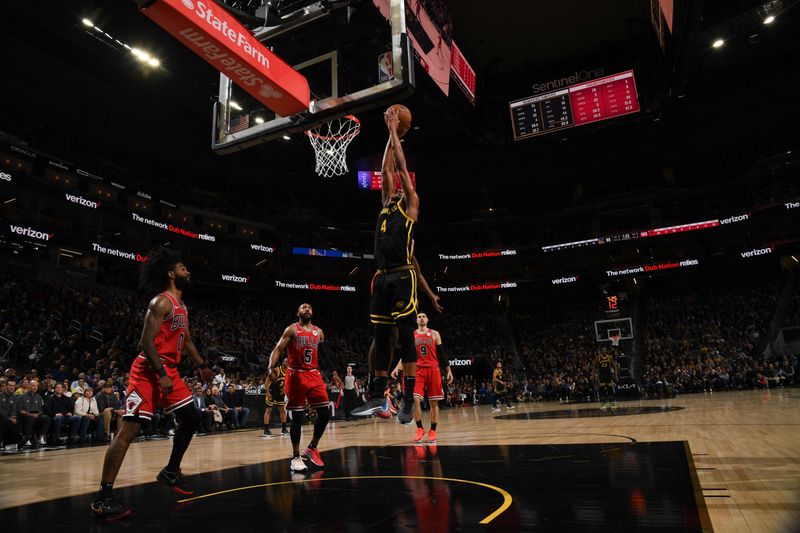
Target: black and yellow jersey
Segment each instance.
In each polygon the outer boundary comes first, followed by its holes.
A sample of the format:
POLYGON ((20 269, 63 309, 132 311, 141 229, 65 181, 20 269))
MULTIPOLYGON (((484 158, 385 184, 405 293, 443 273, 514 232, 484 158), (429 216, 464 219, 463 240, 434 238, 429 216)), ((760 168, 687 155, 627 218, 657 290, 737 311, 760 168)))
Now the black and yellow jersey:
POLYGON ((275 369, 278 376, 273 376, 271 382, 270 387, 282 394, 284 393, 285 378, 286 374, 286 370, 283 366, 279 366, 275 369))
POLYGON ((503 380, 503 371, 500 369, 495 369, 493 375, 493 387, 495 391, 503 391, 506 386, 502 383, 499 382, 503 380))
POLYGON ((601 376, 606 376, 610 377, 613 365, 613 357, 609 354, 606 354, 598 356, 597 361, 598 371, 601 376))
POLYGON ((377 268, 392 268, 412 264, 414 237, 416 222, 407 215, 402 205, 402 201, 391 200, 379 213, 375 234, 374 252, 377 268))

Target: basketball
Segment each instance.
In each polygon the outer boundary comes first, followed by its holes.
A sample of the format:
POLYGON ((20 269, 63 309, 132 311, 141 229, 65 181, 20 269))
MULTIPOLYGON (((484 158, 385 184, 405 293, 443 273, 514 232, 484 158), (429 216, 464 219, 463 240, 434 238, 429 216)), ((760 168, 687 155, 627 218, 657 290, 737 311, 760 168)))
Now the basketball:
POLYGON ((405 106, 401 104, 394 104, 387 109, 387 112, 392 109, 398 109, 399 122, 397 132, 399 137, 401 138, 407 133, 411 126, 412 118, 410 110, 405 106))

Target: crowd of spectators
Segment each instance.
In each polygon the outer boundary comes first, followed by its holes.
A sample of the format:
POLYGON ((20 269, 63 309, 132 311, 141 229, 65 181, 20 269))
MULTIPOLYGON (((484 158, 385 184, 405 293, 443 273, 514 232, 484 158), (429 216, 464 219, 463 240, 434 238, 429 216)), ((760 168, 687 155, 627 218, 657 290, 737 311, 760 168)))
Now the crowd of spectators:
POLYGON ((647 305, 648 321, 643 333, 647 367, 642 381, 647 394, 656 396, 705 391, 768 388, 796 384, 797 357, 783 357, 771 360, 763 355, 764 339, 777 305, 783 282, 779 280, 739 285, 714 285, 693 289, 655 291, 647 305))
MULTIPOLYGON (((87 288, 0 274, 0 357, 7 368, 0 380, 0 411, 5 441, 11 430, 23 444, 108 442, 123 412, 128 368, 136 353, 147 296, 108 288, 87 288)), ((793 356, 769 359, 763 356, 764 340, 785 280, 695 288, 654 288, 639 302, 647 308, 641 338, 645 365, 642 385, 648 397, 694 392, 777 387, 797 384, 797 358, 793 356)), ((563 303, 541 310, 489 310, 433 315, 431 326, 441 331, 450 357, 473 357, 490 362, 482 376, 460 376, 447 390, 446 406, 486 404, 494 401, 489 368, 502 361, 505 379, 516 401, 595 401, 596 389, 593 363, 598 351, 593 324, 598 315, 595 304, 563 303)), ((190 363, 182 369, 202 417, 201 433, 246 427, 249 414, 243 395, 262 392, 267 358, 283 329, 295 319, 292 305, 280 304, 281 314, 256 299, 221 300, 207 295, 189 304, 193 337, 215 370, 214 383, 207 387, 198 381, 190 363)), ((344 394, 342 376, 352 364, 356 375, 355 406, 366 399, 366 356, 372 336, 370 328, 354 309, 321 306, 317 323, 325 330, 334 358, 320 362, 334 408, 339 409, 344 394)), ((175 428, 172 417, 161 412, 143 430, 144 436, 167 435, 175 428)))

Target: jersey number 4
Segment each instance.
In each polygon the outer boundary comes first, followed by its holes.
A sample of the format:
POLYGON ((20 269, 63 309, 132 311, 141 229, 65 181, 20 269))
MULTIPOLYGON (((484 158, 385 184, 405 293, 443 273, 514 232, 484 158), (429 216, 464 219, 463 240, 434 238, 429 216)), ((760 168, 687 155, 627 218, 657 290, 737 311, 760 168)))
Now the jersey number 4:
POLYGON ((381 224, 380 228, 380 232, 382 233, 386 233, 387 227, 387 220, 384 219, 381 224))

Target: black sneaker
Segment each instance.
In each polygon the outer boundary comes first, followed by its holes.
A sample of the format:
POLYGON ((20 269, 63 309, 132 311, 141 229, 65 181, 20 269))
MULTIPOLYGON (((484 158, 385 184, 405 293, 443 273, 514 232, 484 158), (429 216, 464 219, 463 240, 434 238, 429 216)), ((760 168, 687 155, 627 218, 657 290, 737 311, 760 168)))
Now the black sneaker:
POLYGON ((410 423, 413 419, 412 409, 413 405, 413 401, 409 401, 405 398, 402 403, 401 408, 398 414, 398 421, 402 424, 406 424, 410 423))
POLYGON ((357 417, 362 417, 372 415, 383 409, 385 401, 384 398, 373 398, 364 405, 355 409, 351 413, 351 415, 357 417))
POLYGON ((106 520, 113 521, 121 519, 131 514, 131 511, 115 500, 112 496, 104 498, 97 492, 91 504, 91 511, 93 515, 99 518, 105 518, 106 520))
POLYGON ((274 436, 270 431, 269 429, 264 429, 262 436, 262 437, 267 438, 272 437, 274 436))
POLYGON ((162 469, 157 476, 157 480, 170 488, 177 493, 183 495, 190 495, 194 494, 194 490, 188 483, 184 477, 180 469, 174 473, 167 472, 165 469, 162 469))
POLYGON ((288 429, 284 428, 282 428, 281 432, 281 436, 289 436, 290 433, 288 429))

